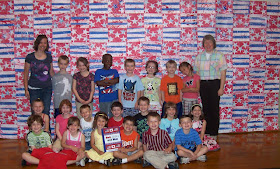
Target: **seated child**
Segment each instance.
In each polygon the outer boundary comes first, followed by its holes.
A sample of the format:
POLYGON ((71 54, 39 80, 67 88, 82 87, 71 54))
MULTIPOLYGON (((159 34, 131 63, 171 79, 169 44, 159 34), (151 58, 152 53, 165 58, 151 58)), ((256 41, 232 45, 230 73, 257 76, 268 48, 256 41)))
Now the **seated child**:
POLYGON ((26 139, 27 137, 28 147, 29 147, 28 152, 24 152, 22 155, 23 161, 22 160, 22 165, 24 166, 26 165, 26 161, 32 164, 34 163, 28 159, 32 158, 31 154, 34 149, 38 149, 43 147, 47 147, 52 148, 52 143, 50 135, 42 129, 43 125, 43 120, 41 116, 34 114, 35 115, 31 115, 27 120, 27 123, 30 130, 29 134, 28 132, 26 139))
POLYGON ((63 149, 62 148, 61 143, 62 137, 64 133, 67 129, 67 127, 68 119, 74 115, 70 114, 72 110, 72 106, 71 102, 67 99, 63 99, 65 100, 62 100, 59 106, 59 111, 61 114, 56 117, 56 123, 55 128, 56 136, 56 140, 53 145, 53 150, 56 152, 58 152, 63 149))
POLYGON ((108 117, 106 113, 102 112, 97 112, 94 118, 93 128, 94 130, 91 134, 91 147, 93 148, 88 151, 86 151, 86 154, 87 158, 92 159, 90 160, 96 161, 102 164, 104 164, 108 166, 110 166, 110 160, 113 159, 113 153, 111 152, 104 152, 104 148, 102 134, 102 129, 106 127, 107 127, 108 119, 108 117))
MULTIPOLYGON (((85 152, 85 136, 79 131, 80 127, 80 120, 76 117, 70 117, 68 120, 67 126, 68 130, 65 132, 64 132, 61 143, 62 147, 66 150, 69 150, 69 154, 74 154, 74 159, 79 156, 83 158, 85 155, 84 150, 85 152), (74 152, 76 153, 73 153, 74 152)), ((81 166, 85 166, 85 162, 84 159, 81 159, 80 164, 81 166)), ((66 154, 68 154, 67 152, 66 154)))
POLYGON ((192 124, 193 122, 192 128, 196 130, 199 134, 200 138, 202 141, 202 145, 207 146, 209 152, 210 151, 216 151, 220 149, 220 147, 216 141, 212 137, 205 135, 206 127, 206 120, 205 120, 203 115, 201 106, 198 104, 194 104, 191 108, 191 113, 190 117, 192 118, 192 124))
POLYGON ((125 129, 123 127, 123 120, 124 118, 122 117, 123 111, 123 106, 120 102, 116 101, 117 102, 112 103, 111 107, 111 111, 113 115, 114 116, 110 118, 108 122, 108 127, 120 127, 120 131, 121 130, 125 129))
POLYGON ((85 104, 80 107, 80 113, 82 117, 80 120, 82 133, 85 135, 85 150, 90 150, 91 148, 90 142, 92 129, 93 123, 94 118, 92 117, 92 113, 91 109, 89 105, 85 104))
POLYGON ((113 154, 114 158, 115 157, 112 162, 113 165, 117 165, 135 160, 136 163, 141 163, 141 158, 143 155, 143 150, 138 150, 138 146, 139 134, 135 131, 133 130, 134 124, 134 118, 131 116, 126 116, 123 121, 123 124, 124 130, 121 130, 122 148, 121 147, 118 151, 114 151, 113 154))
POLYGON ((44 104, 42 100, 38 98, 38 99, 33 100, 31 105, 32 109, 32 110, 34 113, 35 114, 41 116, 43 120, 43 130, 47 132, 50 132, 49 127, 49 115, 43 113, 44 108, 44 104))
POLYGON ((159 128, 160 121, 161 119, 159 114, 155 112, 151 112, 148 114, 147 121, 149 127, 148 131, 144 132, 143 135, 142 142, 143 140, 144 159, 143 166, 147 166, 148 163, 152 164, 155 168, 162 169, 169 167, 167 168, 172 168, 179 169, 178 164, 179 163, 175 162, 177 158, 173 152, 172 151, 172 141, 170 137, 166 131, 159 128))
POLYGON ((206 160, 206 155, 204 155, 208 150, 207 146, 202 146, 202 142, 200 138, 198 132, 193 129, 192 128, 192 120, 189 116, 183 115, 180 119, 180 127, 182 127, 182 129, 180 129, 176 132, 175 137, 175 143, 176 147, 175 150, 180 158, 180 163, 183 164, 189 163, 190 161, 197 160, 205 162, 207 159, 206 160))

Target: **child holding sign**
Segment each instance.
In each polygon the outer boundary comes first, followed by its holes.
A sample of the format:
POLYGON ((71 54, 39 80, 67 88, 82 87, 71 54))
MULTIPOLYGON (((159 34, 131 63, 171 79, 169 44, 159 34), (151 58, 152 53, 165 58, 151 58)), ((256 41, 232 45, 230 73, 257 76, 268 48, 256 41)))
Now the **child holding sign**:
POLYGON ((106 127, 107 127, 108 119, 108 117, 106 113, 102 112, 98 112, 95 116, 93 126, 93 131, 91 134, 91 147, 93 148, 86 152, 86 156, 92 160, 108 166, 110 166, 110 159, 113 159, 113 153, 111 152, 104 152, 104 148, 102 136, 102 129, 106 127))

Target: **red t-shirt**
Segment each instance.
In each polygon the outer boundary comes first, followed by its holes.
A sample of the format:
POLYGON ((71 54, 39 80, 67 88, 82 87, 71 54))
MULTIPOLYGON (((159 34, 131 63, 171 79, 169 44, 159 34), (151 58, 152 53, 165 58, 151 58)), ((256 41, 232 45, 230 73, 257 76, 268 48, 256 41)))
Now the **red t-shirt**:
POLYGON ((51 149, 47 147, 43 148, 37 149, 34 149, 31 154, 31 155, 39 159, 40 160, 37 169, 67 169, 67 168, 66 164, 68 160, 75 160, 77 156, 75 152, 71 150, 63 150, 58 153, 56 153, 51 149))
POLYGON ((123 130, 124 129, 122 123, 123 125, 123 116, 122 119, 119 121, 115 121, 113 117, 111 117, 108 122, 108 127, 120 127, 120 130, 123 130))
POLYGON ((177 104, 177 103, 181 102, 180 96, 181 90, 183 87, 183 82, 181 78, 177 75, 176 75, 172 78, 171 78, 167 75, 162 78, 160 88, 161 91, 164 91, 164 96, 165 100, 163 101, 168 102, 173 102, 177 104))

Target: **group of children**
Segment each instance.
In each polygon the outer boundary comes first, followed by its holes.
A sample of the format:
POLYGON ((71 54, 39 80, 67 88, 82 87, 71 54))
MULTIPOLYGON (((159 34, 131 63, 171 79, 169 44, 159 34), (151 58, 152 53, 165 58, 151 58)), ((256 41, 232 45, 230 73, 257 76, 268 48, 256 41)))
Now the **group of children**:
POLYGON ((181 63, 179 67, 180 71, 186 76, 182 79, 176 74, 177 64, 174 60, 169 60, 166 64, 167 75, 161 79, 155 76, 158 71, 158 62, 149 60, 146 64, 147 76, 141 79, 134 73, 135 65, 135 61, 131 59, 126 59, 124 65, 126 72, 127 73, 120 77, 116 69, 111 69, 112 63, 112 56, 106 53, 102 58, 103 68, 96 71, 94 75, 89 72, 89 64, 87 59, 82 57, 78 58, 77 63, 78 73, 74 73, 73 80, 66 71, 70 59, 64 55, 59 57, 58 64, 60 71, 53 77, 54 101, 56 122, 55 126, 56 138, 53 144, 50 136, 46 134, 49 130, 49 119, 48 115, 43 114, 44 104, 40 99, 34 100, 31 105, 33 114, 28 119, 28 124, 30 131, 27 135, 28 144, 30 148, 28 152, 23 153, 22 158, 29 163, 34 164, 40 164, 37 166, 53 165, 52 162, 45 164, 46 159, 51 158, 49 154, 57 154, 53 157, 59 156, 61 166, 75 163, 84 166, 87 161, 94 161, 108 165, 116 165, 133 161, 140 163, 144 166, 151 164, 156 168, 178 168, 177 157, 180 157, 180 163, 188 163, 193 160, 206 161, 205 153, 209 150, 218 150, 219 146, 213 139, 205 135, 206 122, 203 118, 201 107, 197 101, 199 89, 199 76, 193 73, 192 66, 186 62, 181 63), (106 127, 120 127, 121 131, 122 147, 114 152, 104 152, 104 148, 101 130, 106 127), (95 85, 99 88, 99 108, 101 110, 92 117, 92 103, 95 85), (72 83, 72 90, 76 98, 77 117, 72 116, 71 91, 71 85, 70 80, 72 83), (64 83, 64 87, 58 85, 64 83))

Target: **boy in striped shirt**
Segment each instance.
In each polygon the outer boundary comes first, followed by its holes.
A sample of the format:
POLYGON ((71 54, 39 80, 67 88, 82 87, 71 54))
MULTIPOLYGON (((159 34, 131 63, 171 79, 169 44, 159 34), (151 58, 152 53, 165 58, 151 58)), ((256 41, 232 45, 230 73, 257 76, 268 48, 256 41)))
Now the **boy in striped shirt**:
POLYGON ((165 130, 160 129, 159 126, 161 119, 159 114, 155 112, 150 112, 148 115, 147 119, 147 123, 149 127, 148 131, 144 132, 142 138, 143 144, 144 158, 143 167, 147 166, 149 162, 151 164, 156 168, 161 169, 167 168, 167 167, 171 169, 174 168, 174 169, 178 169, 178 163, 175 162, 177 158, 176 157, 174 153, 172 151, 172 141, 168 134, 165 130))

